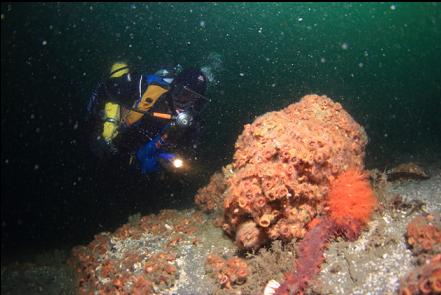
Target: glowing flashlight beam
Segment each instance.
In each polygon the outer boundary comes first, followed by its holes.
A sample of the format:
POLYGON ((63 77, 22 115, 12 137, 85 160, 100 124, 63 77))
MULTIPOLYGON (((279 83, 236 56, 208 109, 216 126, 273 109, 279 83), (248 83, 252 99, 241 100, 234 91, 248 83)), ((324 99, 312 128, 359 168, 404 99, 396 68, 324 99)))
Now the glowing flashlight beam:
POLYGON ((180 159, 177 159, 173 160, 173 166, 176 168, 181 168, 183 165, 183 161, 180 159))

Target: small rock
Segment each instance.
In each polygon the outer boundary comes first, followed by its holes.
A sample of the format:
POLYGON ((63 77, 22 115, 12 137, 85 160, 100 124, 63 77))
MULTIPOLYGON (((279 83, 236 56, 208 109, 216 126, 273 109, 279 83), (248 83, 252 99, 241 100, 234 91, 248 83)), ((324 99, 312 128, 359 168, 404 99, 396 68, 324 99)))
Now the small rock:
POLYGON ((416 180, 427 179, 431 177, 424 171, 422 167, 412 162, 408 162, 410 163, 401 164, 391 169, 386 172, 388 179, 388 180, 392 181, 400 179, 418 179, 416 180))

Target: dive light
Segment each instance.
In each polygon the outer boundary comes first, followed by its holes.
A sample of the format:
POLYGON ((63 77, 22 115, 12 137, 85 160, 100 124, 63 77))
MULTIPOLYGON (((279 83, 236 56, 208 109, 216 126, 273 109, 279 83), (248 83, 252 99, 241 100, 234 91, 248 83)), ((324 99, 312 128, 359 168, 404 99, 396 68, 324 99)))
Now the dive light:
POLYGON ((184 163, 183 164, 183 160, 179 158, 175 158, 172 163, 175 168, 182 168, 184 163))

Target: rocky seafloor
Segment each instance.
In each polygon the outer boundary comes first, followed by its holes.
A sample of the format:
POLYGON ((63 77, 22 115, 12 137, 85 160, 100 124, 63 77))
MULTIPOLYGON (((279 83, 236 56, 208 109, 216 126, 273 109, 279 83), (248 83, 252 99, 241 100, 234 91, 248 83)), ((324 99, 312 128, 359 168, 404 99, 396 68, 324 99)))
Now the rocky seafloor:
MULTIPOLYGON (((93 293, 98 290, 107 294, 124 294, 124 280, 131 286, 141 286, 145 294, 261 294, 269 280, 282 281, 284 272, 291 271, 295 257, 296 241, 286 244, 276 241, 254 253, 239 252, 230 237, 225 236, 220 228, 214 224, 214 218, 192 209, 182 210, 166 210, 156 215, 130 217, 129 222, 113 233, 100 233, 89 245, 76 247, 73 255, 71 250, 56 250, 40 254, 30 261, 10 264, 1 266, 1 294, 64 294, 93 293), (226 273, 227 261, 235 256, 240 257, 247 265, 244 279, 221 284, 219 274, 221 268, 226 273), (218 268, 214 265, 213 261, 218 261, 218 268), (71 256, 84 259, 80 261, 71 256), (145 275, 140 279, 140 272, 145 275)), ((434 246, 429 255, 422 256, 411 248, 406 231, 409 223, 417 216, 433 216, 433 223, 439 225, 439 214, 441 210, 441 166, 424 167, 431 178, 422 180, 404 179, 374 183, 380 203, 372 219, 357 241, 349 242, 342 239, 330 242, 319 274, 310 283, 306 293, 315 294, 397 294, 409 274, 431 257, 441 254, 439 244, 434 246)), ((441 268, 439 260, 435 266, 441 268)))

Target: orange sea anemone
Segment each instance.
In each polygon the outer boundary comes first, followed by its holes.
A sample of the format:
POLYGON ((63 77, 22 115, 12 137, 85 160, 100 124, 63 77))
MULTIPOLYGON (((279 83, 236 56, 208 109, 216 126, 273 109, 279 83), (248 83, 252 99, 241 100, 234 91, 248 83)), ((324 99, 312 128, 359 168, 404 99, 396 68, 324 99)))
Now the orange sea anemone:
POLYGON ((346 224, 348 220, 356 221, 362 224, 366 224, 370 218, 371 214, 377 203, 376 197, 367 178, 366 174, 358 170, 351 169, 342 173, 332 182, 328 196, 328 203, 331 217, 338 225, 342 225, 346 224))

